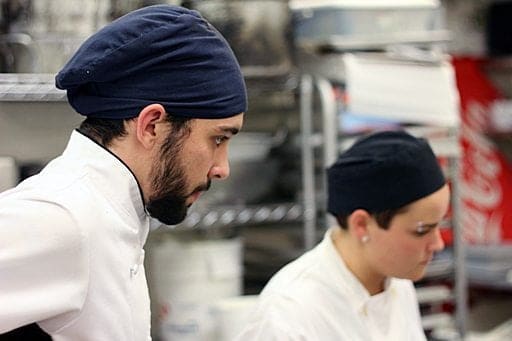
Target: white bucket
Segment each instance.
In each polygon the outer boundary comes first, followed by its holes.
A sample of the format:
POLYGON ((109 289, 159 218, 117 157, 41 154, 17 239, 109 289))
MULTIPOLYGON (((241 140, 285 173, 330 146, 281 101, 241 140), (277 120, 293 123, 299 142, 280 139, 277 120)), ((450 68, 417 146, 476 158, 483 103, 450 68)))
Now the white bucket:
POLYGON ((231 341, 242 331, 249 321, 250 315, 256 306, 258 295, 246 295, 228 298, 223 298, 211 304, 211 311, 214 317, 215 331, 215 341, 231 341))
POLYGON ((171 235, 166 235, 147 243, 147 270, 152 306, 154 340, 205 341, 215 339, 216 322, 212 313, 210 304, 219 299, 241 295, 242 288, 242 242, 241 238, 214 240, 183 241, 175 238, 171 235))

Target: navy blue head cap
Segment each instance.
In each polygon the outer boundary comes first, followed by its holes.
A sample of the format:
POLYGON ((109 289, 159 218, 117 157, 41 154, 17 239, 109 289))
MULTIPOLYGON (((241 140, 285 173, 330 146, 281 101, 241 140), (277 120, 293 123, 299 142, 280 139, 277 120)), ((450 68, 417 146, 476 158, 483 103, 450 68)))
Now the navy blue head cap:
POLYGON ((335 216, 349 214, 358 209, 364 209, 371 213, 377 213, 392 209, 397 209, 429 195, 440 189, 445 183, 445 179, 436 157, 427 141, 421 138, 416 138, 403 131, 388 131, 371 134, 356 141, 354 145, 340 155, 337 161, 327 170, 328 184, 328 211, 335 216))
POLYGON ((78 113, 89 117, 122 119, 134 117, 146 106, 153 103, 162 104, 168 113, 174 116, 194 118, 225 118, 247 111, 247 98, 245 84, 238 62, 227 42, 216 29, 207 22, 198 12, 177 6, 165 5, 143 7, 112 22, 87 39, 56 77, 56 87, 67 91, 68 101, 78 113))

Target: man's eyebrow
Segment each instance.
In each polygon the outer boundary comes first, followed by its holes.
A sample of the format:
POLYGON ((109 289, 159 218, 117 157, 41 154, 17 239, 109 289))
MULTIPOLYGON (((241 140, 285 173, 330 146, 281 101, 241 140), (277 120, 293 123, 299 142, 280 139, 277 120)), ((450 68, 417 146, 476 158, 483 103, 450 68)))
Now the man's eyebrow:
POLYGON ((231 133, 232 135, 236 135, 239 131, 239 129, 234 127, 219 127, 219 131, 220 130, 227 133, 231 133))

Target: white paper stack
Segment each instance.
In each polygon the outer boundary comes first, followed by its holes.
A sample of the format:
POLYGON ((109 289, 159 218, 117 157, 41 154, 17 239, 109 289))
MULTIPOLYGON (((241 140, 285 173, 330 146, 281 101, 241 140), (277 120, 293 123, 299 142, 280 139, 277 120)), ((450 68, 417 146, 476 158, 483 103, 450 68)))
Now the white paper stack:
POLYGON ((449 60, 433 61, 389 58, 384 54, 346 54, 344 57, 346 86, 348 94, 348 110, 351 114, 376 117, 402 122, 450 127, 457 127, 459 123, 459 97, 453 68, 449 60))

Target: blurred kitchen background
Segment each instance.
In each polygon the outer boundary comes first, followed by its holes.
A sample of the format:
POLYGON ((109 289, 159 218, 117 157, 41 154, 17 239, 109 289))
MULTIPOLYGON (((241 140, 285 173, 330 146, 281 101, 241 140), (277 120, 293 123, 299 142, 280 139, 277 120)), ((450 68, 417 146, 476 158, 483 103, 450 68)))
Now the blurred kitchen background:
POLYGON ((249 107, 243 132, 232 141, 230 153, 231 177, 217 184, 195 204, 185 222, 177 226, 165 226, 153 232, 148 240, 146 266, 152 302, 154 340, 229 340, 243 323, 259 292, 275 271, 315 245, 332 222, 325 214, 324 168, 359 135, 372 130, 402 128, 430 140, 451 183, 454 195, 452 208, 442 229, 447 248, 435 258, 425 279, 416 284, 424 327, 430 340, 512 340, 512 107, 512 25, 512 1, 482 0, 315 0, 231 0, 151 1, 131 0, 0 0, 0 191, 11 187, 39 170, 62 151, 73 128, 83 119, 67 105, 65 93, 54 88, 54 76, 83 41, 103 25, 132 10, 157 3, 170 3, 198 10, 227 38, 239 60, 248 86, 249 107))

